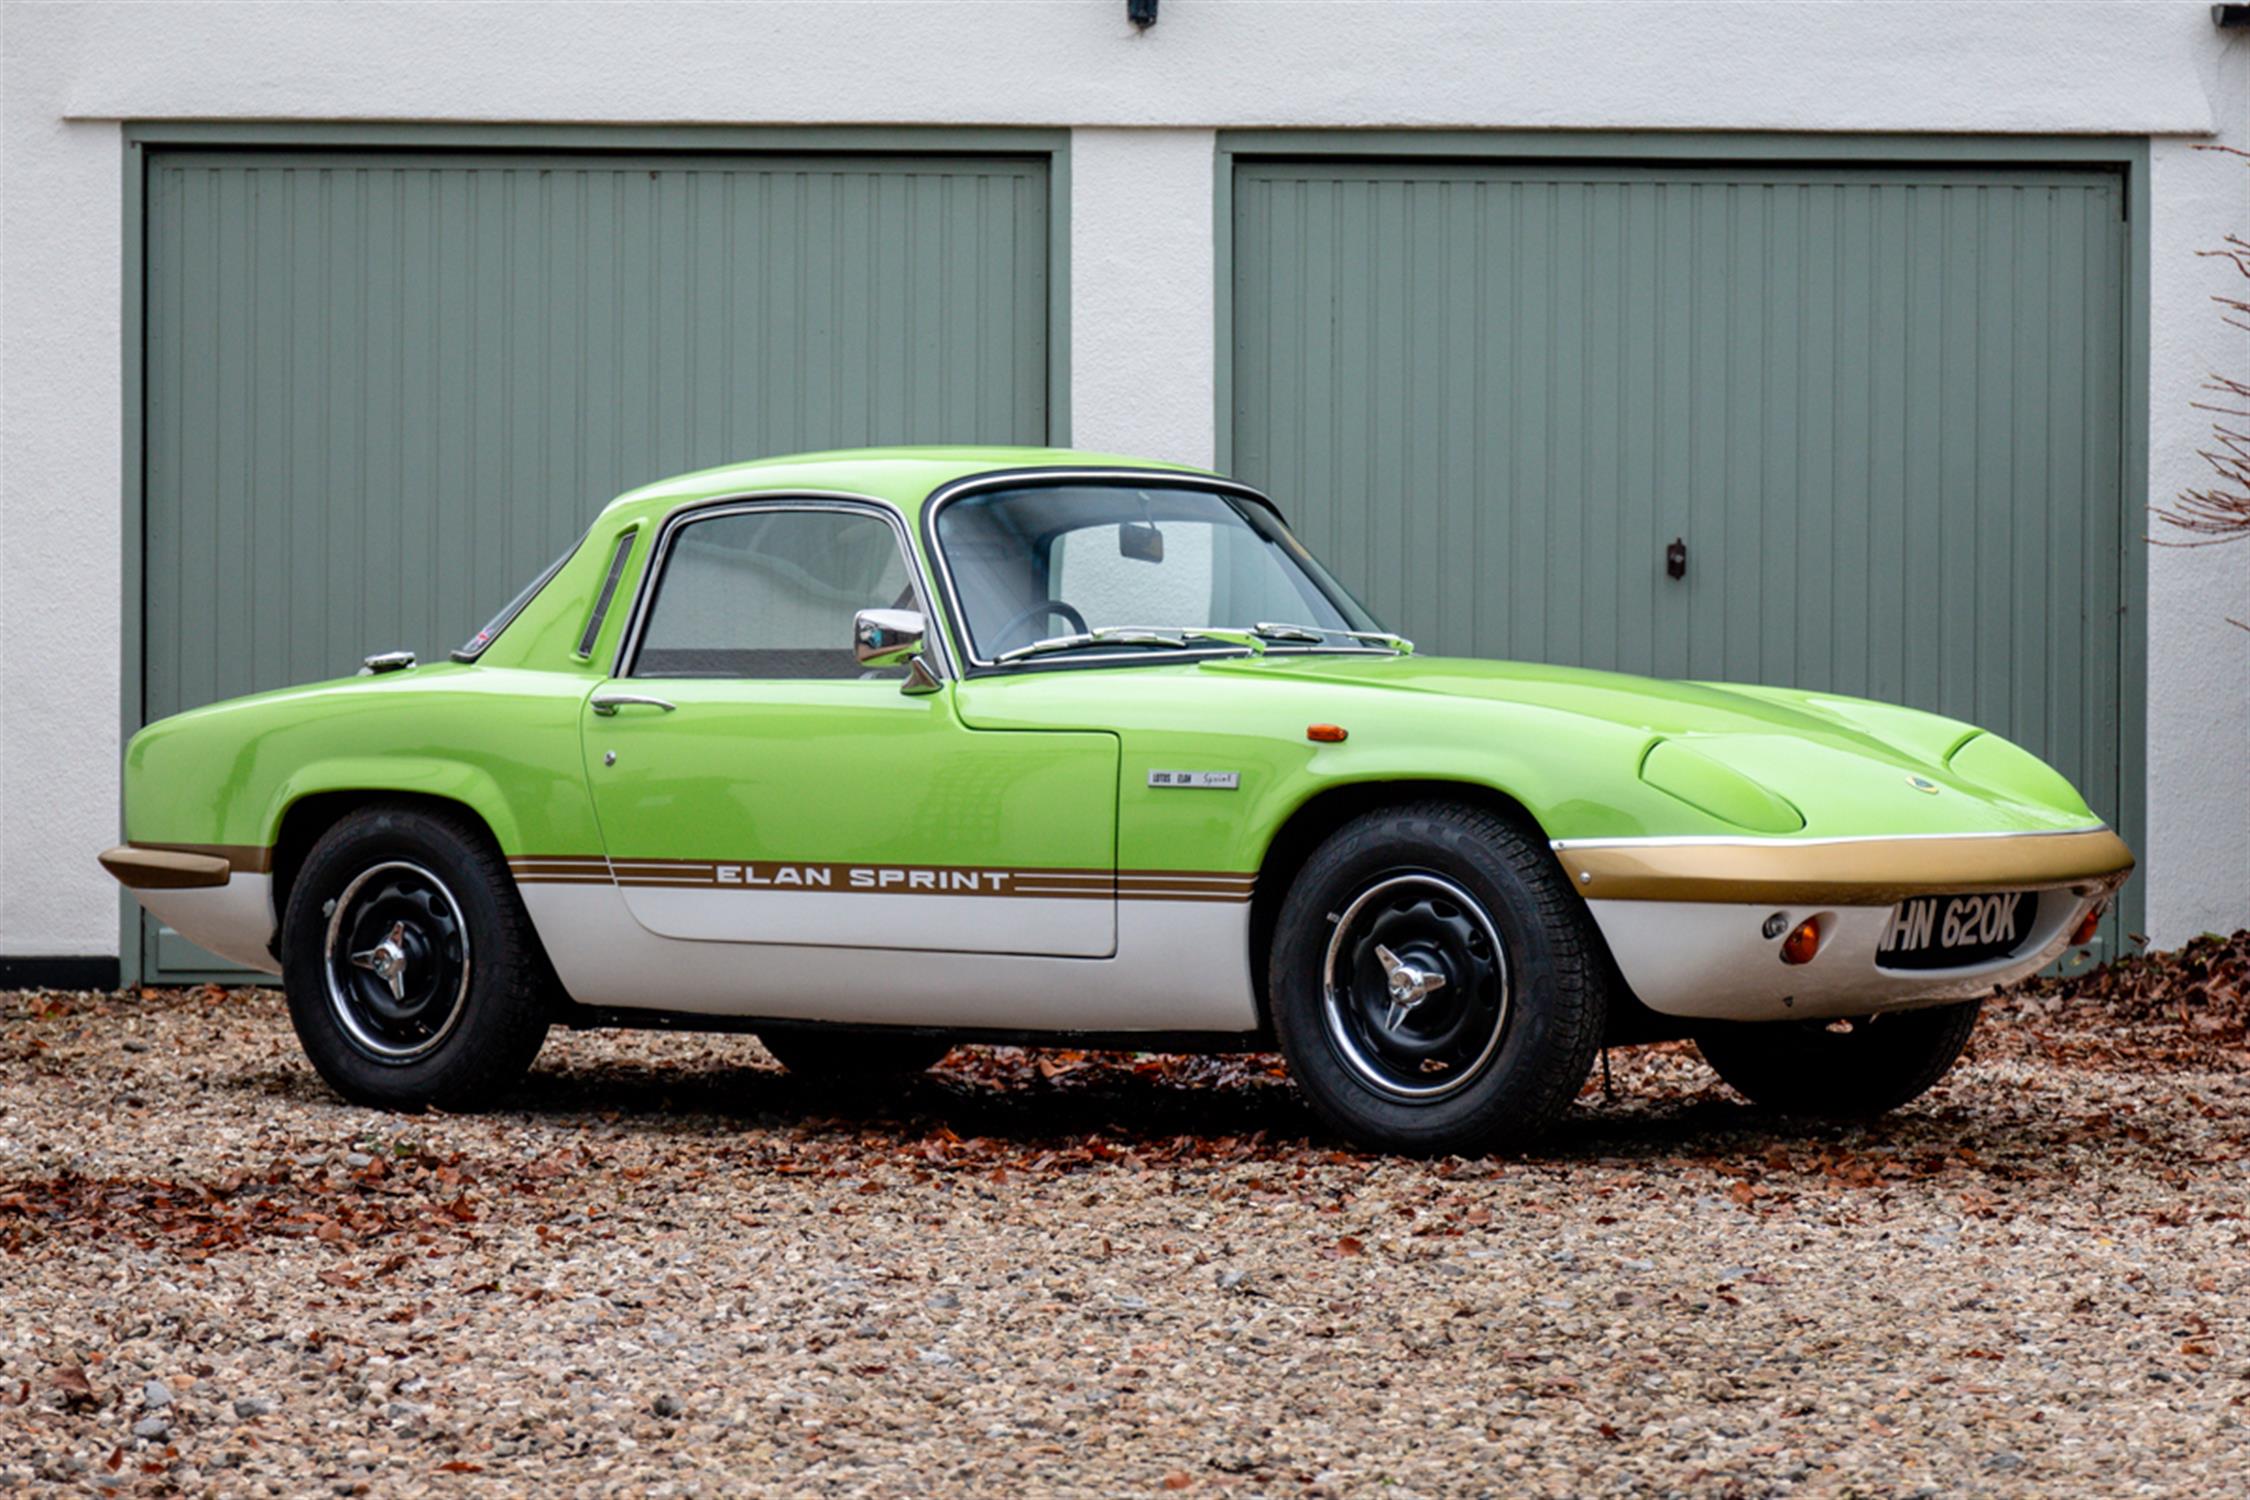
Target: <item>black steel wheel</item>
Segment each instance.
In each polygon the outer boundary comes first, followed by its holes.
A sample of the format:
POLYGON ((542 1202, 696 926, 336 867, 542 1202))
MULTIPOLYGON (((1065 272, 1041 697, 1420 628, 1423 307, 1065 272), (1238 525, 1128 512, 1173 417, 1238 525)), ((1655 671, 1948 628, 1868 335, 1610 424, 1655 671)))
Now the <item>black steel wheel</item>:
POLYGON ((1477 900, 1454 881, 1427 871, 1380 875, 1345 906, 1332 927, 1323 968, 1325 1015, 1329 1039, 1347 1066, 1369 1087, 1392 1097, 1410 1101, 1438 1100, 1471 1086, 1499 1049, 1509 1016, 1509 978, 1505 951, 1491 918, 1477 900))
POLYGON ((352 879, 331 907, 323 948, 328 997, 338 1023, 351 1043, 380 1063, 408 1063, 442 1046, 458 1022, 467 1002, 472 969, 469 933, 459 903, 442 880, 423 866, 404 859, 373 865, 352 879))
POLYGON ((527 1070, 544 1040, 555 994, 552 975, 506 865, 484 828, 467 816, 424 805, 381 804, 354 811, 326 831, 308 853, 290 889, 280 948, 291 1019, 310 1062, 335 1091, 356 1103, 410 1111, 434 1104, 454 1110, 489 1106, 527 1070))
POLYGON ((1484 810, 1447 802, 1422 802, 1366 813, 1332 833, 1297 872, 1278 915, 1269 965, 1269 1012, 1292 1077, 1318 1114, 1339 1132, 1370 1148, 1417 1153, 1474 1152, 1526 1144, 1568 1107, 1589 1073, 1607 1012, 1607 967, 1583 903, 1567 884, 1550 850, 1531 831, 1484 810))

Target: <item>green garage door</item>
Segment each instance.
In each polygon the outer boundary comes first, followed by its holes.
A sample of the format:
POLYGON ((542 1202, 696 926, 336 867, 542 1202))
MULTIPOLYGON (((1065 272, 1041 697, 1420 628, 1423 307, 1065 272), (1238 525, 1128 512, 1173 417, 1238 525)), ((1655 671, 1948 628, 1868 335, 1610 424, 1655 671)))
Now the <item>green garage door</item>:
POLYGON ((2112 820, 2120 814, 2123 496, 2121 458, 2127 243, 2122 179, 2093 171, 1425 164, 1243 161, 1234 179, 1231 466, 1272 491, 1312 545, 1390 626, 1439 651, 1815 687, 1912 704, 1983 723, 2054 760, 2112 820), (1671 578, 1665 553, 1676 538, 1686 547, 1684 576, 1671 578))
MULTIPOLYGON (((822 447, 926 441, 1047 442, 1049 189, 1044 158, 686 156, 292 153, 199 150, 155 152, 145 194, 145 495, 142 710, 147 720, 236 694, 350 672, 368 651, 404 646, 428 659, 453 647, 580 532, 602 502, 635 483, 729 460, 822 447)), ((205 973, 217 963, 168 933, 150 933, 142 954, 150 973, 205 973)))

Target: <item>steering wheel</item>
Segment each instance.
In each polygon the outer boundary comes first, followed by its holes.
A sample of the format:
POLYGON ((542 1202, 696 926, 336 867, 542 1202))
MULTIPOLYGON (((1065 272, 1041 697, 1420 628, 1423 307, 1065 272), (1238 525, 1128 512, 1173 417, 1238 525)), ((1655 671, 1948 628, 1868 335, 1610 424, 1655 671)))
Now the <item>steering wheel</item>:
POLYGON ((1049 615, 1059 615, 1072 625, 1076 633, 1085 634, 1089 628, 1084 616, 1074 607, 1060 600, 1051 598, 1042 600, 1016 613, 995 633, 995 640, 1005 647, 1019 627, 1049 615))

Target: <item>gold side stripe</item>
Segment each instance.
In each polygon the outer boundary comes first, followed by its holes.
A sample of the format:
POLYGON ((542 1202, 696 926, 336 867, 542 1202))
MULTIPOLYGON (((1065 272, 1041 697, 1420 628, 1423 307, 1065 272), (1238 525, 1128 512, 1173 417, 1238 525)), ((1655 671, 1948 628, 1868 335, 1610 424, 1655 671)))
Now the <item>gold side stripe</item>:
POLYGON ((1251 878, 1216 877, 1204 878, 1170 875, 1146 875, 1120 871, 1118 878, 1125 883, 1191 885, 1198 886, 1247 888, 1256 882, 1251 878))
POLYGON ((1200 891, 1144 891, 1121 891, 1118 898, 1122 901, 1161 902, 1184 902, 1214 904, 1248 904, 1251 898, 1247 895, 1220 894, 1200 891))
POLYGON ((937 872, 981 873, 999 872, 1022 876, 1061 879, 1111 879, 1110 871, 1048 871, 1016 867, 927 865, 869 860, 828 864, 770 860, 657 862, 621 859, 607 863, 613 868, 652 871, 706 871, 716 866, 738 869, 754 868, 759 870, 792 869, 796 870, 907 869, 937 872))
POLYGON ((733 865, 652 869, 621 865, 613 869, 622 878, 712 880, 717 869, 729 872, 728 884, 747 884, 757 889, 772 886, 818 888, 832 881, 835 889, 844 887, 854 870, 867 874, 888 872, 924 874, 932 878, 958 878, 976 880, 1002 879, 1090 889, 1106 889, 1115 883, 1110 877, 1057 877, 1004 869, 964 870, 939 870, 871 865, 848 867, 829 872, 777 876, 772 867, 733 865))
POLYGON ((1121 885, 1106 876, 1062 880, 1023 872, 981 871, 975 884, 901 882, 879 885, 847 880, 825 884, 813 880, 802 884, 719 880, 711 866, 671 868, 640 874, 622 865, 614 872, 597 864, 578 867, 516 870, 516 879, 523 884, 613 885, 638 889, 712 890, 775 894, 826 894, 1009 897, 1036 899, 1100 899, 1244 903, 1252 896, 1248 885, 1187 884, 1152 879, 1121 885))
POLYGON ((542 883, 567 881, 758 890, 847 891, 863 893, 1012 894, 1052 897, 1117 895, 1129 899, 1248 899, 1257 882, 1255 872, 1093 869, 1045 867, 1012 868, 858 862, 728 861, 606 857, 587 855, 511 855, 509 866, 519 880, 542 883))
POLYGON ((1257 880, 1257 872, 1204 871, 1182 870, 1124 870, 1118 872, 1121 878, 1148 880, 1161 879, 1187 881, 1219 881, 1249 883, 1257 880))
POLYGON ((271 872, 272 849, 262 846, 171 842, 133 840, 123 847, 140 851, 163 852, 220 859, 225 861, 231 872, 258 874, 271 872))

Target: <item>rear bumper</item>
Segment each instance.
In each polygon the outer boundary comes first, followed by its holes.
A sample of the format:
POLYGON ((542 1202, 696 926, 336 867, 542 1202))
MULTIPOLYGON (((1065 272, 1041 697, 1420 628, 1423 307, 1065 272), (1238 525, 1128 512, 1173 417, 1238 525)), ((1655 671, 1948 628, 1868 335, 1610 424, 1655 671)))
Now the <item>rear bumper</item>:
POLYGON ((230 861, 221 855, 167 848, 120 845, 105 851, 98 857, 101 865, 127 888, 135 891, 203 888, 225 886, 233 873, 230 861))
POLYGON ((234 846, 149 845, 136 843, 115 847, 99 855, 100 863, 126 887, 145 910, 190 940, 222 958, 265 973, 279 972, 270 948, 275 932, 269 850, 234 846))
POLYGON ((2121 885, 2134 865, 2129 849, 2104 829, 2060 834, 1977 835, 1836 840, 1625 840, 1555 846, 1632 990, 1649 1009, 1678 1017, 1740 1021, 1834 1018, 1969 998, 2034 973, 2060 955, 2082 917, 2121 885), (2037 893, 2031 929, 2014 956, 1956 969, 1902 970, 1879 967, 1877 954, 1894 904, 1910 896, 2020 890, 2037 893), (1781 933, 1808 919, 1818 922, 1823 938, 1815 958, 1800 966, 1781 962, 1779 938, 1764 935, 1771 924, 1781 933))

